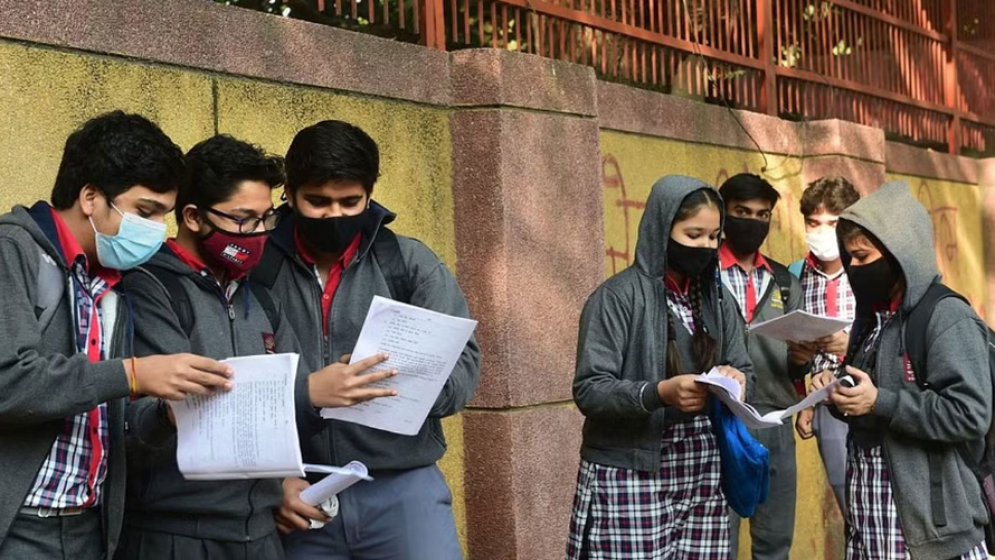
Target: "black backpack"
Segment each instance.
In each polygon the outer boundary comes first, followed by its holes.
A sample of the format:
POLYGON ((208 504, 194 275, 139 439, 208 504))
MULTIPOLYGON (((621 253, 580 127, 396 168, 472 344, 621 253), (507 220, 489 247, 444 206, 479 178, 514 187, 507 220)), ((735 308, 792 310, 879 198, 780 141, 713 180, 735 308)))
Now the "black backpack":
MULTIPOLYGON (((926 372, 927 348, 926 332, 933 311, 941 300, 951 297, 967 302, 966 298, 939 282, 935 282, 927 290, 922 298, 904 319, 905 337, 905 345, 918 387, 922 390, 929 390, 930 386, 926 372)), ((995 518, 995 421, 985 436, 984 454, 979 462, 969 453, 965 445, 958 448, 962 458, 978 479, 989 514, 989 522, 986 532, 986 540, 989 550, 995 550, 995 526, 992 522, 995 518)), ((943 493, 938 453, 930 452, 930 492, 935 525, 942 526, 946 524, 943 502, 943 493)), ((995 388, 995 333, 989 327, 988 332, 989 374, 995 388)))
MULTIPOLYGON (((398 239, 395 233, 383 226, 378 231, 373 243, 372 252, 378 263, 387 283, 391 299, 404 303, 410 303, 412 293, 408 269, 403 259, 398 239)), ((260 285, 268 289, 272 289, 281 268, 287 260, 275 250, 268 248, 264 253, 261 261, 251 274, 251 280, 254 285, 260 285)))

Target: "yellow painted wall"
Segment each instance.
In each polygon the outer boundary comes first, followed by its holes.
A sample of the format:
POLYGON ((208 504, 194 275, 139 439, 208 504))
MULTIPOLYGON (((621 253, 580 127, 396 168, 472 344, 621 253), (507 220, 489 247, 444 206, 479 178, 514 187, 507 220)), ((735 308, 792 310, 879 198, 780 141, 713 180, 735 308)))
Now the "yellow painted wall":
POLYGON ((931 214, 934 231, 934 240, 939 268, 947 285, 968 297, 975 310, 984 318, 987 300, 987 281, 984 256, 984 210, 982 189, 974 185, 903 175, 889 175, 889 180, 903 180, 909 183, 910 189, 931 214))
MULTIPOLYGON (((380 145, 382 176, 373 196, 399 214, 397 231, 423 240, 454 270, 456 265, 452 191, 451 150, 447 111, 442 109, 214 75, 106 57, 34 47, 0 40, 0 139, 0 210, 48 198, 67 135, 86 119, 116 108, 141 113, 156 121, 184 150, 214 133, 216 121, 219 131, 259 144, 275 153, 284 154, 296 130, 323 119, 345 119, 365 129, 380 145), (217 114, 212 90, 217 90, 217 114)), ((444 422, 449 449, 441 464, 452 489, 458 529, 464 546, 466 530, 463 484, 463 433, 461 416, 444 422)))
MULTIPOLYGON (((606 237, 606 274, 610 275, 632 263, 642 209, 638 206, 646 201, 653 183, 663 175, 674 174, 691 175, 717 187, 730 176, 743 172, 760 173, 765 161, 759 153, 706 145, 686 143, 612 131, 601 131, 602 182, 604 193, 606 237)), ((842 520, 825 478, 824 472, 814 440, 805 441, 797 440, 798 476, 798 499, 792 560, 806 560, 842 557, 842 520)), ((772 234, 761 251, 786 264, 805 254, 804 224, 797 204, 803 189, 800 159, 768 154, 766 177, 782 195, 772 218, 772 234)), ((748 531, 744 523, 740 548, 740 558, 750 558, 748 531)))

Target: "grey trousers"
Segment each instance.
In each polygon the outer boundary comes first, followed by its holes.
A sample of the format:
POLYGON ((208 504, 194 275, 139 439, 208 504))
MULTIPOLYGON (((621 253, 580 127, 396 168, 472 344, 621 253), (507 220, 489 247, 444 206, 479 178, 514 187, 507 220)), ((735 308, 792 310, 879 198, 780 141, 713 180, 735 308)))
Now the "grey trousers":
POLYGON ((439 469, 433 465, 428 467, 388 473, 374 473, 375 480, 371 482, 360 482, 339 495, 339 515, 321 529, 303 532, 297 531, 283 537, 287 560, 463 560, 453 516, 451 494, 439 469))
MULTIPOLYGON (((795 450, 793 418, 779 427, 760 430, 750 430, 751 434, 768 449, 770 461, 770 488, 767 501, 758 507, 753 517, 750 518, 750 534, 752 542, 752 560, 788 560, 794 532, 797 488, 797 467, 795 450)), ((730 509, 731 558, 736 559, 738 554, 740 517, 730 509)))
POLYGON ((35 515, 19 514, 14 520, 6 537, 0 543, 0 560, 101 560, 105 558, 104 541, 100 508, 95 508, 78 516, 54 517, 41 518, 35 515))
POLYGON ((822 404, 816 407, 813 423, 813 431, 816 438, 821 458, 825 468, 828 481, 834 493, 841 512, 845 516, 846 511, 845 488, 847 450, 846 445, 848 430, 848 425, 832 416, 827 407, 822 404))

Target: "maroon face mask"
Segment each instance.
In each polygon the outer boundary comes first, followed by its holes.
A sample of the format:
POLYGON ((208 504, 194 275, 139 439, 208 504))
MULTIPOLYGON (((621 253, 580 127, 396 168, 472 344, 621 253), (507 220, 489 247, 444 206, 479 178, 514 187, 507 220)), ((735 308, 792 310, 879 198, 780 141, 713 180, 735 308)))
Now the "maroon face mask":
POLYGON ((216 229, 212 229, 208 235, 201 239, 200 243, 206 257, 227 270, 230 277, 235 278, 242 277, 259 263, 268 237, 268 232, 263 232, 248 234, 234 234, 216 229))

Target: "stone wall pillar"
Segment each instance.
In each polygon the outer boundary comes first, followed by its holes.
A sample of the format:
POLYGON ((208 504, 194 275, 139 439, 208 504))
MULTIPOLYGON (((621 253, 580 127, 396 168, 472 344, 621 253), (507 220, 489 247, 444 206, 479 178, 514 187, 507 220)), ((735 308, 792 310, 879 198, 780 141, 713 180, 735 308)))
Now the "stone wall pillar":
POLYGON ((464 414, 465 476, 469 554, 475 560, 557 560, 563 557, 578 461, 581 418, 572 403, 571 391, 578 319, 585 299, 604 278, 604 238, 603 203, 599 180, 599 144, 595 76, 589 68, 494 50, 469 50, 452 54, 454 109, 452 118, 455 219, 459 277, 474 316, 480 321, 478 335, 483 351, 483 372, 478 394, 464 414))
POLYGON ((798 137, 803 145, 802 179, 804 186, 824 176, 841 176, 849 180, 863 196, 876 189, 886 181, 886 145, 883 131, 874 128, 839 120, 825 120, 798 124, 798 137))

